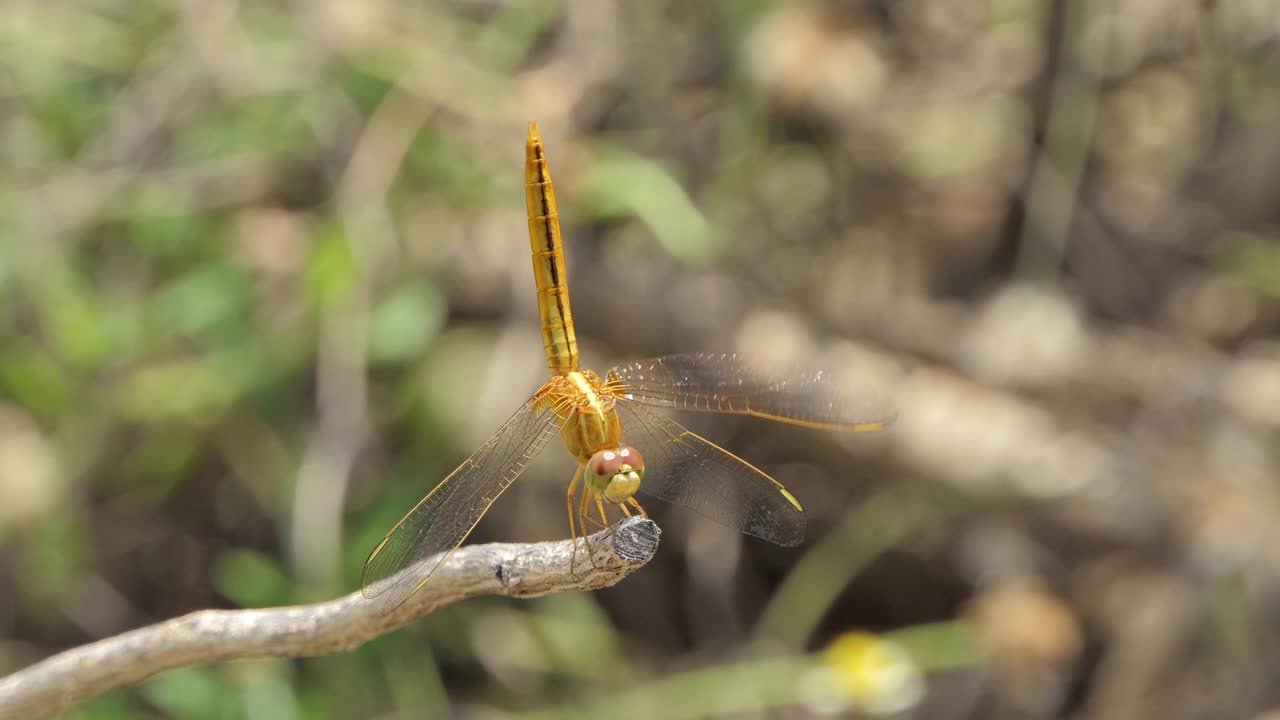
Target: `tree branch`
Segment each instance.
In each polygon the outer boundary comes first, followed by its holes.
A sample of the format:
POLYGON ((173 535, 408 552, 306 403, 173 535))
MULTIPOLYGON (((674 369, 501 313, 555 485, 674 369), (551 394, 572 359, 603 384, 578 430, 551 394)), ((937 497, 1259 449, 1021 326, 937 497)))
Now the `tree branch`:
POLYGON ((567 591, 600 589, 614 584, 650 560, 657 548, 660 529, 649 519, 629 518, 590 537, 591 558, 579 542, 574 572, 569 566, 574 543, 569 540, 529 544, 493 544, 463 547, 456 551, 423 589, 396 607, 394 598, 366 599, 358 592, 327 602, 278 608, 199 611, 62 652, 0 680, 0 718, 43 719, 108 690, 133 684, 162 671, 192 664, 261 656, 292 657, 330 654, 350 650, 451 603, 484 594, 529 597, 567 591))

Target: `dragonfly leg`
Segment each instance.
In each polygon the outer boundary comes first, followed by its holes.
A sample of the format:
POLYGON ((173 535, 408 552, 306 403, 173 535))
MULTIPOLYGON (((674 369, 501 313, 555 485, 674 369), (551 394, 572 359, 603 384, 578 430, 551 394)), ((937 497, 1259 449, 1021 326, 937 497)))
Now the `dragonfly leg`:
MULTIPOLYGON (((601 529, 606 529, 611 527, 592 516, 590 506, 591 502, 589 499, 583 509, 583 514, 580 519, 580 521, 584 534, 587 523, 589 523, 594 527, 601 529)), ((599 502, 599 497, 593 494, 592 497, 596 497, 597 502, 599 502)))
POLYGON ((598 508, 602 521, 602 529, 607 529, 606 536, 610 536, 614 529, 607 519, 605 508, 605 504, 602 500, 602 495, 598 493, 595 496, 597 508, 598 508))
POLYGON ((588 510, 589 506, 589 500, 592 493, 589 487, 584 487, 581 497, 578 510, 578 514, 580 525, 583 535, 583 539, 588 555, 588 557, 594 567, 593 553, 588 538, 586 528, 586 523, 589 519, 594 523, 594 518, 590 518, 588 510))
POLYGON ((640 513, 641 517, 648 519, 649 517, 644 509, 634 497, 627 499, 627 503, 631 505, 640 513))
POLYGON ((632 517, 632 513, 628 508, 625 503, 617 505, 617 506, 624 514, 628 518, 632 517))
MULTIPOLYGON (((573 498, 585 467, 580 464, 568 487, 566 503, 567 512, 570 526, 572 544, 570 567, 571 575, 574 571, 576 557, 578 530, 575 521, 573 506, 573 498)), ((582 532, 585 538, 585 527, 582 532)))
POLYGON ((596 494, 595 500, 601 519, 602 527, 609 527, 609 523, 606 515, 603 501, 601 495, 596 494))

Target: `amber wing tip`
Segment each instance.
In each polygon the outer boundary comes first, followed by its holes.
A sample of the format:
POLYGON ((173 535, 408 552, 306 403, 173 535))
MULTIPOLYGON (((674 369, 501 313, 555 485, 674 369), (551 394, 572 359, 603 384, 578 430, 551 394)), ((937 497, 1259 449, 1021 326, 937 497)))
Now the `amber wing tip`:
POLYGON ((528 128, 528 140, 533 141, 540 140, 540 135, 536 121, 530 121, 528 128))

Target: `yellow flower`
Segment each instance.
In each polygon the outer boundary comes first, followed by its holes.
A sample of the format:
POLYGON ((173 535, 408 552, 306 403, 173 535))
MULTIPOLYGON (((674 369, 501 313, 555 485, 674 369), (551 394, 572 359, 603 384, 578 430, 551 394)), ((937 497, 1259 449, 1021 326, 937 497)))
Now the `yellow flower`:
POLYGON ((866 713, 880 715, 902 712, 917 703, 923 694, 923 680, 919 669, 905 650, 893 641, 866 632, 848 632, 837 637, 821 655, 820 678, 814 679, 833 690, 838 699, 844 704, 866 713))

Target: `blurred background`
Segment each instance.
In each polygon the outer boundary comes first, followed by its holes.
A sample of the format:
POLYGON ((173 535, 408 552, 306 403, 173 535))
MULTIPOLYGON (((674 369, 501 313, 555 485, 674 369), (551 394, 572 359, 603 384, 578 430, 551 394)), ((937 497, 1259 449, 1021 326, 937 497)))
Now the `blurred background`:
MULTIPOLYGON (((590 0, 324 1, 14 0, 0 5, 0 675, 67 648, 204 607, 256 607, 330 598, 354 590, 368 550, 426 492, 478 446, 545 380, 521 192, 525 124, 538 120, 559 193, 575 319, 588 367, 671 352, 744 351, 828 368, 889 402, 900 418, 887 433, 842 436, 738 418, 679 418, 782 480, 809 509, 809 540, 795 550, 771 546, 652 502, 664 538, 656 561, 610 590, 526 600, 475 598, 339 657, 239 662, 177 670, 78 707, 71 718, 502 718, 539 709, 549 716, 804 717, 875 712, 922 718, 1275 718, 1280 710, 1280 492, 1276 438, 1280 417, 1280 143, 1280 5, 1269 0, 855 0, 703 2, 590 0), (794 669, 812 661, 845 679, 847 697, 794 669)), ((470 542, 563 539, 570 458, 555 442, 481 522, 470 542)))

